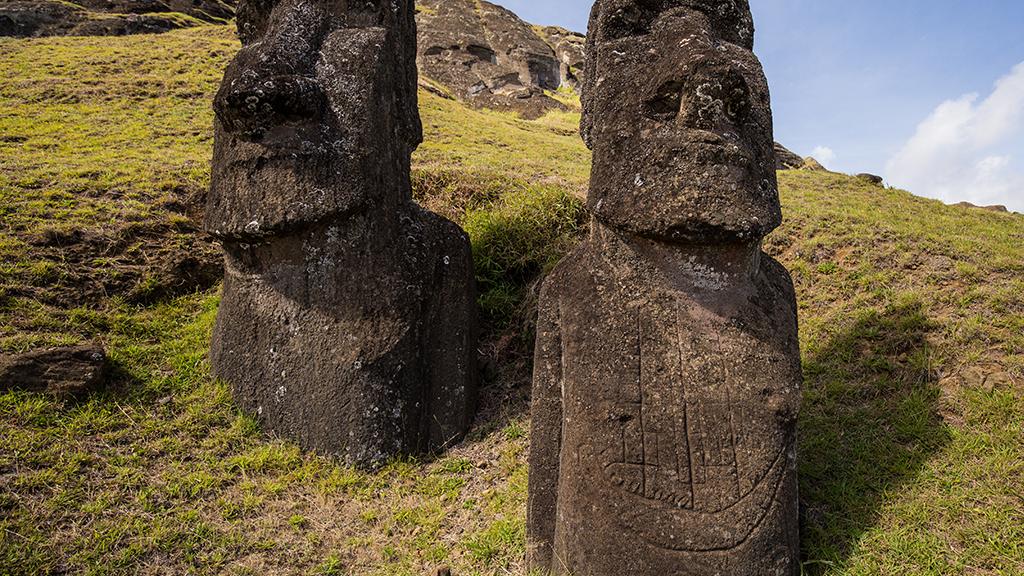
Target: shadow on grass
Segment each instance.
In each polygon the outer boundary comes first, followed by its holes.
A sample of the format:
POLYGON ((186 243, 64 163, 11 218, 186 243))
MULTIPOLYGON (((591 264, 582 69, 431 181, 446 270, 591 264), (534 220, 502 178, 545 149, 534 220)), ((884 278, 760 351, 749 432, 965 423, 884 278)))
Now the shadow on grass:
POLYGON ((892 306, 883 312, 866 312, 842 332, 820 345, 810 344, 804 358, 805 385, 803 410, 800 423, 800 468, 803 552, 806 574, 823 574, 844 567, 860 537, 874 525, 887 495, 914 478, 928 459, 950 442, 951 437, 938 414, 939 391, 926 335, 932 325, 917 300, 892 306))

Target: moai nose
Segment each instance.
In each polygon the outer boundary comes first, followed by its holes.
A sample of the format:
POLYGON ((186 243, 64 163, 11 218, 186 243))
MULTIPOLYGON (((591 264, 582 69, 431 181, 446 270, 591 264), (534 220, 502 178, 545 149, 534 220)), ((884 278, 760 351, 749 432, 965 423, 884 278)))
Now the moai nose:
POLYGON ((315 78, 298 75, 272 75, 251 69, 244 69, 232 80, 226 82, 217 95, 214 104, 215 111, 225 130, 247 140, 260 140, 268 131, 281 124, 298 123, 314 119, 321 115, 326 104, 324 94, 315 78))

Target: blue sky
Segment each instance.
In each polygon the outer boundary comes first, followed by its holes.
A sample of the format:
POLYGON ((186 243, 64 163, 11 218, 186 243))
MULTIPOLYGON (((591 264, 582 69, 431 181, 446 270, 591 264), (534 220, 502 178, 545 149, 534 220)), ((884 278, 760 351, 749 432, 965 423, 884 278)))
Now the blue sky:
MULTIPOLYGON (((764 64, 772 91, 777 139, 801 155, 816 155, 828 168, 846 172, 869 172, 884 175, 891 184, 950 202, 965 200, 980 204, 1003 204, 1024 213, 1024 65, 1024 0, 751 0, 757 29, 756 52, 764 64)), ((585 32, 591 0, 496 0, 535 24, 556 24, 585 32)))

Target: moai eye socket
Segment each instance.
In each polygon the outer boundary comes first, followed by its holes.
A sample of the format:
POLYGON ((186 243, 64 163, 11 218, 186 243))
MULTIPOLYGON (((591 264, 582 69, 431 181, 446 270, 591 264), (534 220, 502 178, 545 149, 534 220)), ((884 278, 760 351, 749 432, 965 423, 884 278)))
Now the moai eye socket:
POLYGON ((683 82, 676 80, 671 80, 662 83, 650 98, 646 99, 643 104, 643 115, 650 119, 660 121, 669 121, 676 118, 680 114, 682 101, 683 82))
POLYGON ((750 111, 752 106, 751 101, 750 89, 745 79, 739 74, 735 72, 731 72, 723 81, 723 93, 721 97, 724 104, 723 110, 728 120, 735 124, 742 123, 746 118, 750 111))

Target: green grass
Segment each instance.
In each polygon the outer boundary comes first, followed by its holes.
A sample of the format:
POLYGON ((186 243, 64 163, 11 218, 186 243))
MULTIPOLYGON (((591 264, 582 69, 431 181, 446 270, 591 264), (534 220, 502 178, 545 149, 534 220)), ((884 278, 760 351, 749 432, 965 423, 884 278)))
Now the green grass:
MULTIPOLYGON (((587 229, 579 198, 588 184, 589 156, 576 134, 577 113, 558 113, 533 121, 475 109, 423 92, 420 97, 427 140, 413 159, 416 197, 423 204, 462 223, 472 237, 487 324, 484 346, 490 357, 483 415, 467 441, 436 460, 395 462, 377 474, 360 473, 261 434, 255 421, 237 411, 226 388, 211 379, 205 355, 217 303, 216 289, 141 304, 127 294, 153 284, 153 255, 168 246, 206 246, 195 231, 196 210, 208 181, 212 116, 209 99, 236 44, 227 28, 201 27, 155 36, 0 41, 0 167, 0 351, 95 339, 105 343, 117 368, 110 386, 84 400, 66 403, 25 393, 0 393, 0 574, 421 574, 445 564, 460 576, 520 573, 523 564, 531 305, 539 278, 587 229)), ((834 575, 905 574, 1024 574, 1024 217, 945 206, 834 173, 784 172, 779 175, 787 223, 766 241, 766 249, 790 268, 798 289, 806 387, 800 430, 803 545, 806 573, 834 575)))

